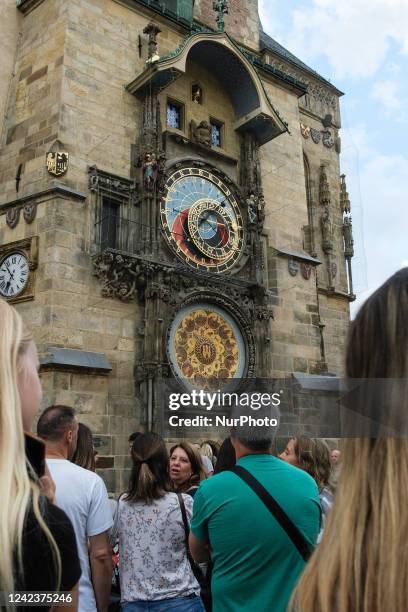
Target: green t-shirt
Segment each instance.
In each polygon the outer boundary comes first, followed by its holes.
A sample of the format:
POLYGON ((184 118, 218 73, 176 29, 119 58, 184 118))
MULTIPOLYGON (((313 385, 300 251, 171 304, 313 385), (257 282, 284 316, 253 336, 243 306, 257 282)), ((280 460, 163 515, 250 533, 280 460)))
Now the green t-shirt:
MULTIPOLYGON (((230 472, 224 472, 203 482, 195 495, 191 528, 197 538, 210 543, 214 567, 212 577, 213 612, 285 612, 292 592, 305 564, 299 552, 289 537, 260 499, 241 478, 230 472)), ((251 455, 241 458, 238 462, 259 480, 281 506, 313 547, 319 534, 321 513, 317 484, 308 474, 271 455, 251 455)))

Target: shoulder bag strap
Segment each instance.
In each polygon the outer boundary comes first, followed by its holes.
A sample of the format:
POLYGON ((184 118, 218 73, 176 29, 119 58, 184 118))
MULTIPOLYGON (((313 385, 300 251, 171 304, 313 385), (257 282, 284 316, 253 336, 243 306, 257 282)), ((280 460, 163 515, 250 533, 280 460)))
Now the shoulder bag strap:
POLYGON ((120 494, 117 500, 115 510, 115 514, 113 518, 113 524, 109 532, 108 536, 108 540, 111 547, 113 548, 118 537, 119 517, 119 504, 120 500, 124 494, 122 494, 124 493, 120 494))
POLYGON ((303 535, 285 512, 274 498, 250 472, 241 466, 236 465, 231 471, 241 478, 259 497, 287 534, 294 544, 305 562, 308 561, 312 553, 311 547, 303 535))
POLYGON ((182 494, 177 493, 177 495, 181 511, 182 518, 185 534, 185 544, 187 556, 189 562, 193 573, 197 581, 201 586, 204 580, 204 576, 201 570, 192 557, 189 547, 189 536, 190 530, 188 522, 186 510, 182 494))

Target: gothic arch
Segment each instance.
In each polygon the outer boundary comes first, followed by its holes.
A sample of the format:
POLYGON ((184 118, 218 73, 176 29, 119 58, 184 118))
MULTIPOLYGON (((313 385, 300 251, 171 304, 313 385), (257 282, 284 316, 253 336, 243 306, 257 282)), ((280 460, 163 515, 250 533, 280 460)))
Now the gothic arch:
POLYGON ((260 145, 264 144, 288 130, 287 126, 274 107, 267 94, 257 70, 241 49, 226 33, 215 33, 201 32, 190 36, 173 52, 150 64, 144 72, 127 86, 128 91, 139 96, 143 96, 146 90, 160 92, 182 75, 187 74, 187 62, 189 58, 211 71, 224 85, 229 94, 235 113, 236 122, 234 127, 236 131, 252 131, 260 145))

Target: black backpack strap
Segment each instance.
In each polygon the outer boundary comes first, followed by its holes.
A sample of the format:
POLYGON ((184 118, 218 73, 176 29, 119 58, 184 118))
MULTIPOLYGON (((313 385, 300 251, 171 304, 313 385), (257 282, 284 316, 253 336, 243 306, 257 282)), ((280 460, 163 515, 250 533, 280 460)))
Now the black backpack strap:
POLYGON ((192 557, 189 546, 189 535, 190 531, 184 500, 181 493, 177 493, 177 495, 180 507, 182 518, 185 534, 185 544, 187 557, 191 567, 193 573, 197 581, 201 587, 205 578, 203 573, 200 568, 195 562, 192 557))
POLYGON ((241 466, 236 465, 231 471, 241 478, 259 497, 287 534, 294 544, 305 562, 308 561, 312 553, 311 547, 303 535, 274 498, 251 473, 241 466))

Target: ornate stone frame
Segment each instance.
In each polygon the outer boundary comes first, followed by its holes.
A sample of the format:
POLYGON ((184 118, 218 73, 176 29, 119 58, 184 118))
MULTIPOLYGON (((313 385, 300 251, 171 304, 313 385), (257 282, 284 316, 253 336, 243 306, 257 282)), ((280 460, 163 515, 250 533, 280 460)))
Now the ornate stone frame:
POLYGON ((175 378, 179 380, 179 378, 175 373, 172 366, 169 351, 169 342, 172 325, 176 317, 181 310, 187 306, 205 302, 209 307, 215 305, 225 310, 236 322, 244 340, 247 354, 245 374, 245 379, 251 378, 255 378, 256 358, 256 353, 255 342, 250 321, 242 314, 242 309, 238 303, 218 293, 211 291, 200 291, 193 293, 185 298, 180 300, 169 322, 166 333, 166 355, 170 370, 175 378))
MULTIPOLYGON (((201 169, 209 171, 220 178, 231 190, 239 206, 243 220, 243 252, 232 269, 227 273, 230 275, 236 275, 244 268, 248 261, 248 257, 245 246, 247 243, 248 233, 248 229, 245 222, 245 205, 243 201, 242 192, 241 188, 235 183, 235 181, 218 167, 203 159, 192 156, 187 156, 182 158, 169 161, 166 165, 165 169, 164 184, 165 184, 169 176, 176 171, 193 165, 201 169)), ((174 252, 165 235, 164 235, 160 218, 159 225, 161 234, 170 253, 174 256, 174 252)), ((160 196, 160 210, 164 199, 164 189, 160 196)))
POLYGON ((21 254, 27 258, 29 269, 29 275, 27 284, 24 290, 16 296, 11 298, 3 298, 12 304, 32 300, 35 298, 35 271, 38 266, 38 245, 39 239, 37 235, 32 237, 2 245, 0 247, 0 263, 8 255, 16 252, 21 254))

